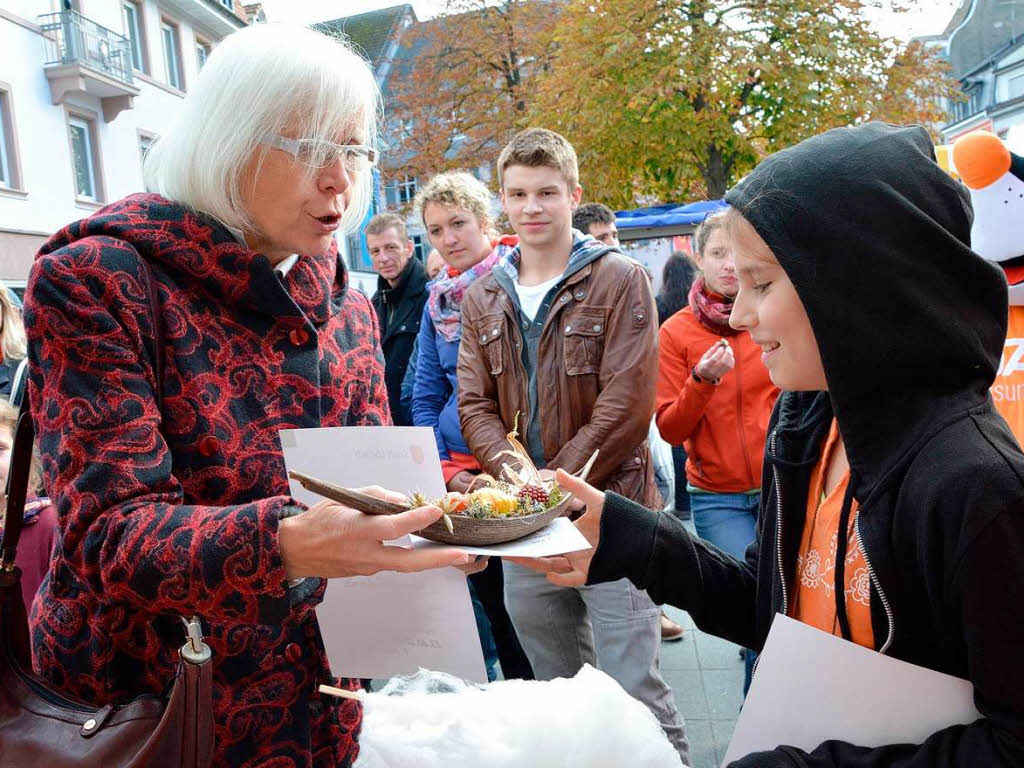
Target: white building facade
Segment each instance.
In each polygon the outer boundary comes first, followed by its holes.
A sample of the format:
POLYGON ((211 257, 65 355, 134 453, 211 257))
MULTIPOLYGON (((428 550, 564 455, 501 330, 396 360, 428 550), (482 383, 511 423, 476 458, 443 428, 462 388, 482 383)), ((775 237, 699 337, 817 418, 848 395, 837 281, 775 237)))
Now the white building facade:
POLYGON ((176 111, 212 49, 228 35, 263 16, 258 6, 245 6, 238 0, 0 0, 0 279, 16 288, 24 285, 36 250, 53 232, 125 196, 143 190, 142 155, 176 111))

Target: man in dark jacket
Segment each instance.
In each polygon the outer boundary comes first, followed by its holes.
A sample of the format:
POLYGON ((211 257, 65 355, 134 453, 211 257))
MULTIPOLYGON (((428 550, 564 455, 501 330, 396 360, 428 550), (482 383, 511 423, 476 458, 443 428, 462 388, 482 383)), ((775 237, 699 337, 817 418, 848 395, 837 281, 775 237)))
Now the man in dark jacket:
POLYGON ((401 217, 391 212, 375 215, 369 222, 364 231, 374 269, 378 274, 378 289, 372 301, 380 322, 381 344, 385 360, 385 379, 393 423, 399 427, 411 424, 401 406, 401 386, 419 330, 420 321, 427 296, 427 275, 423 264, 413 256, 414 244, 408 237, 405 223, 401 217))

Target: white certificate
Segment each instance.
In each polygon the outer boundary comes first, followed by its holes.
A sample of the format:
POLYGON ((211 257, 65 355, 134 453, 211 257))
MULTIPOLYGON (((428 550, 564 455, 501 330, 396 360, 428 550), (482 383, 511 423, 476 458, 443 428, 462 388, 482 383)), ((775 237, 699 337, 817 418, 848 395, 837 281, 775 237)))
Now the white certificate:
POLYGON ((973 703, 973 686, 967 681, 888 657, 780 614, 776 615, 722 766, 753 752, 773 749, 779 745, 791 745, 809 752, 827 740, 836 739, 867 747, 904 743, 919 744, 936 731, 955 724, 968 724, 981 717, 973 703))
MULTIPOLYGON (((333 673, 341 676, 383 678, 416 672, 420 667, 446 672, 471 681, 486 682, 486 672, 465 576, 453 567, 414 574, 381 573, 374 576, 330 580, 317 615, 333 673)), ((444 495, 444 483, 432 429, 408 427, 346 427, 280 431, 286 467, 334 483, 351 487, 378 485, 404 493, 419 491, 432 498, 444 495)), ((297 500, 312 505, 321 499, 291 480, 291 493, 297 500)))

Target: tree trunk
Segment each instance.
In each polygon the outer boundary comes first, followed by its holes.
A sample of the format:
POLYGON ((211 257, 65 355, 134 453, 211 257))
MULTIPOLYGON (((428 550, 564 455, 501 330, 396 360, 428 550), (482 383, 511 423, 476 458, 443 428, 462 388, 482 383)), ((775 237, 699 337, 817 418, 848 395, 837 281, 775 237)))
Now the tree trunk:
POLYGON ((716 144, 709 144, 707 160, 702 169, 708 197, 712 200, 722 199, 727 191, 729 178, 729 171, 732 163, 725 161, 721 150, 716 144))

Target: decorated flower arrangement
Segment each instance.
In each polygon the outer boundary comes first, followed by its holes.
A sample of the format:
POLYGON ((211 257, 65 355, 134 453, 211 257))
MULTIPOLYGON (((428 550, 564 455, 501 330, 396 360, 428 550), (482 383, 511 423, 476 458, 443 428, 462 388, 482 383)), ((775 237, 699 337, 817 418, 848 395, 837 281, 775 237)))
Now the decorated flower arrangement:
POLYGON ((517 466, 503 463, 502 468, 505 479, 499 480, 487 474, 478 475, 472 484, 481 486, 463 493, 451 491, 439 499, 429 499, 419 492, 409 496, 409 506, 415 507, 433 504, 440 507, 446 516, 457 515, 481 519, 518 517, 542 513, 562 504, 567 494, 552 480, 543 479, 530 458, 525 448, 517 439, 518 414, 516 422, 507 438, 511 448, 500 452, 496 457, 509 457, 517 466))

